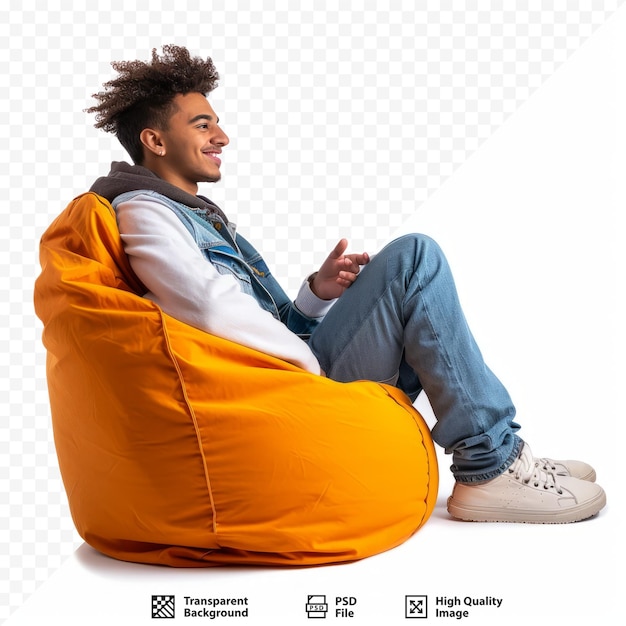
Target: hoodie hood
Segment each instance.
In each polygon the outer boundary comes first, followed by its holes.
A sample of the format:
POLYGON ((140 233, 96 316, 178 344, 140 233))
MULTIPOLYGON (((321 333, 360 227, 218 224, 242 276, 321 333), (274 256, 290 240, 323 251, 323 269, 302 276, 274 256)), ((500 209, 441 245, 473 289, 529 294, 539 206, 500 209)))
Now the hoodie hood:
POLYGON ((207 198, 190 194, 160 178, 152 171, 142 166, 130 165, 125 162, 113 162, 109 174, 96 180, 89 190, 112 202, 118 196, 129 191, 147 190, 154 191, 193 209, 202 209, 218 215, 228 224, 227 218, 218 206, 207 198))

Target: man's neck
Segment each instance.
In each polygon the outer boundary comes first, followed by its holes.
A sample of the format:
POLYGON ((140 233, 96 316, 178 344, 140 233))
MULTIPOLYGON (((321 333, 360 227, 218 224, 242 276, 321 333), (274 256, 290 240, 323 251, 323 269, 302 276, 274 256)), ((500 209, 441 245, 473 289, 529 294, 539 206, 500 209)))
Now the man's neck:
POLYGON ((170 168, 166 167, 162 159, 156 158, 147 158, 142 165, 144 167, 148 169, 161 179, 175 186, 185 192, 194 196, 198 195, 198 184, 189 182, 172 172, 170 168))

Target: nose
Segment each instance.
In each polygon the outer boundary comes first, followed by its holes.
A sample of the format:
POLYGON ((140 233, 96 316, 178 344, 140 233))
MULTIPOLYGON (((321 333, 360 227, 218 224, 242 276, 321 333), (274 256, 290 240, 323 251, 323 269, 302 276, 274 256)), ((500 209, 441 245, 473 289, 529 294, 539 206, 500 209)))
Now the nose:
POLYGON ((222 147, 228 145, 229 141, 228 137, 222 129, 218 126, 216 126, 217 133, 215 139, 214 137, 213 143, 222 147))

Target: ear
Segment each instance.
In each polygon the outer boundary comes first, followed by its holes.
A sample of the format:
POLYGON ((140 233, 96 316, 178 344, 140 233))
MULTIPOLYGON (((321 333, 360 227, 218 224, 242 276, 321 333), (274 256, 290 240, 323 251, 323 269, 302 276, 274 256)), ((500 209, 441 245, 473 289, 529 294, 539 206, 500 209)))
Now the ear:
POLYGON ((149 151, 156 156, 163 156, 165 151, 165 146, 163 142, 163 139, 159 131, 154 129, 146 128, 140 134, 140 139, 142 143, 146 148, 149 151))

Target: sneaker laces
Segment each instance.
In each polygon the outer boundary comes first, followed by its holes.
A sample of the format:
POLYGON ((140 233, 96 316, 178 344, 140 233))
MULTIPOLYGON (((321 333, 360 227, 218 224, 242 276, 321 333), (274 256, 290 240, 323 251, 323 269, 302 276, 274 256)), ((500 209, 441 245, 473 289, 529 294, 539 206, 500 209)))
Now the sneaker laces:
POLYGON ((556 466, 556 462, 552 459, 545 457, 543 457, 537 460, 538 463, 544 471, 549 471, 556 472, 557 468, 556 466))
POLYGON ((527 445, 522 448, 519 456, 509 468, 508 473, 513 475, 516 480, 526 484, 531 484, 537 487, 543 486, 545 490, 553 489, 559 494, 563 493, 562 488, 558 481, 556 471, 556 467, 550 466, 550 459, 535 459, 532 455, 527 445))

